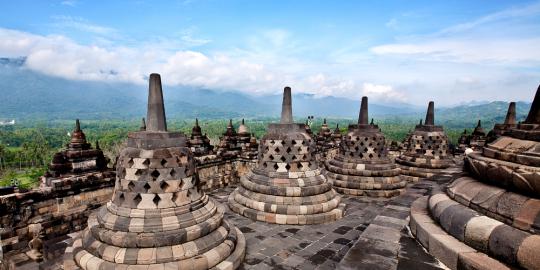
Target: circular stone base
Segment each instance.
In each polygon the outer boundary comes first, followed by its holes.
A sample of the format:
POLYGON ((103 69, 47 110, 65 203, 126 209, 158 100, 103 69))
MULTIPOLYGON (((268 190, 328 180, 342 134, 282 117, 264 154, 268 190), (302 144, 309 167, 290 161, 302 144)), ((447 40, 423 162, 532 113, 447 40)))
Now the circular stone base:
MULTIPOLYGON (((228 205, 231 210, 237 213, 253 220, 271 223, 280 224, 299 225, 318 224, 330 222, 340 219, 343 215, 345 210, 345 204, 339 202, 336 207, 330 210, 324 209, 322 204, 314 205, 316 208, 320 208, 321 211, 327 210, 327 212, 323 212, 312 214, 301 214, 302 212, 295 214, 278 214, 268 209, 268 212, 249 208, 236 201, 235 197, 241 195, 235 190, 228 198, 228 205)), ((289 205, 279 205, 286 210, 289 205)), ((307 205, 303 205, 302 209, 304 206, 307 212, 307 205)), ((297 205, 293 205, 296 209, 297 205)), ((261 202, 261 204, 265 204, 261 202)))
MULTIPOLYGON (((245 238, 240 230, 224 220, 218 229, 194 240, 175 245, 168 245, 151 248, 141 248, 137 247, 129 248, 112 246, 95 239, 89 242, 92 236, 91 227, 97 225, 95 214, 89 217, 89 227, 75 240, 74 244, 66 249, 66 260, 64 264, 64 269, 128 269, 140 267, 147 269, 193 269, 197 270, 214 269, 235 269, 239 267, 245 257, 246 243, 245 238)), ((192 228, 187 234, 195 235, 208 229, 203 226, 198 229, 192 228)), ((144 237, 146 233, 141 233, 138 237, 144 237)), ((220 213, 224 210, 220 205, 220 213)))

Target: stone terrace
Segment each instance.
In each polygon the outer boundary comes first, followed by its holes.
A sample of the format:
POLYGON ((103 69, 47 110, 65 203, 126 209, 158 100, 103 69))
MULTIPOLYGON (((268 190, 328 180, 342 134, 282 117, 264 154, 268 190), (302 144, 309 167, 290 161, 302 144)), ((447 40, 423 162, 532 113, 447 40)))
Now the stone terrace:
MULTIPOLYGON (((445 184, 461 175, 461 169, 457 168, 446 169, 443 174, 408 185, 405 193, 392 199, 365 197, 358 197, 343 195, 343 202, 347 205, 345 215, 342 219, 326 224, 300 226, 271 224, 252 220, 231 211, 226 207, 225 219, 235 225, 243 232, 247 242, 246 257, 240 269, 394 269, 402 270, 409 269, 446 269, 442 264, 427 253, 411 235, 408 228, 410 204, 418 198, 427 194, 433 187, 445 184)), ((63 250, 71 241, 69 239, 57 244, 58 250, 49 250, 52 254, 46 254, 48 258, 55 257, 59 258, 41 265, 42 269, 60 269, 63 250)), ((214 190, 208 194, 225 206, 229 195, 235 188, 235 184, 227 187, 214 190)))

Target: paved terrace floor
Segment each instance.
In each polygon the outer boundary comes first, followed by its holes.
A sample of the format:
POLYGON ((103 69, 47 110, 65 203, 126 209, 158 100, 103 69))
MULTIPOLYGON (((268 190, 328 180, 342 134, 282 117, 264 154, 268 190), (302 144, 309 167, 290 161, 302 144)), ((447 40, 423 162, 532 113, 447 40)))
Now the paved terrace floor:
MULTIPOLYGON (((343 195, 343 202, 347 205, 345 215, 342 219, 332 223, 316 225, 277 225, 254 221, 227 210, 225 217, 239 228, 245 235, 247 242, 246 258, 240 269, 350 269, 419 269, 445 269, 445 267, 425 251, 415 239, 411 237, 408 227, 410 205, 416 199, 428 193, 432 187, 444 184, 461 174, 459 169, 448 169, 446 173, 408 185, 406 193, 400 196, 389 199, 347 196, 343 195)), ((61 257, 60 249, 72 241, 68 239, 57 243, 56 256, 50 256, 58 259, 42 264, 42 269, 60 269, 61 257)), ((234 185, 208 193, 212 197, 226 206, 227 197, 236 187, 234 185)))

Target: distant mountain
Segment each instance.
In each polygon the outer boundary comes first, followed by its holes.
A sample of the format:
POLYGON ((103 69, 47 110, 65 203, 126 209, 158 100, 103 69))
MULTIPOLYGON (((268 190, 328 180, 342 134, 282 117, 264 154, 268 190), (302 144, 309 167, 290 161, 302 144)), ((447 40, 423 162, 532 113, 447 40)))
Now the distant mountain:
MULTIPOLYGON (((31 119, 50 120, 82 118, 83 119, 134 119, 145 116, 147 87, 124 83, 111 83, 68 80, 50 76, 29 70, 24 67, 25 58, 0 58, 0 119, 14 119, 18 122, 31 119)), ((221 91, 181 86, 164 86, 167 117, 172 118, 204 118, 273 117, 280 115, 281 95, 259 96, 252 96, 236 91, 221 91)), ((318 118, 358 118, 360 101, 331 96, 319 97, 309 94, 295 94, 293 100, 293 114, 301 118, 312 114, 318 118)), ((488 124, 503 121, 508 106, 507 102, 473 102, 450 108, 436 108, 436 119, 450 125, 455 122, 475 123, 477 119, 482 119, 488 124)), ((423 118, 426 108, 403 103, 381 104, 369 103, 370 116, 375 118, 396 117, 415 119, 423 118)), ((518 119, 525 118, 531 103, 517 102, 518 119)))

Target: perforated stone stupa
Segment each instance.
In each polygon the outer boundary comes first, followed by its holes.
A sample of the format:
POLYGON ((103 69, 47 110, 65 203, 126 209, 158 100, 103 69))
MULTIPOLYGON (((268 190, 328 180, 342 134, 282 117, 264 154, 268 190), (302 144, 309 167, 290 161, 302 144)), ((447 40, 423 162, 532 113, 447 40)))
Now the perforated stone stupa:
POLYGON ((446 189, 436 190, 430 195, 416 201, 411 208, 411 230, 425 247, 445 264, 452 269, 540 269, 540 207, 540 151, 540 87, 539 87, 526 120, 507 130, 505 134, 483 148, 483 152, 472 152, 465 157, 465 169, 471 175, 456 179, 446 189), (447 250, 444 255, 440 250, 447 250))
POLYGON ((326 162, 326 175, 333 184, 335 190, 341 193, 352 195, 361 195, 381 197, 390 197, 398 195, 404 192, 404 188, 408 182, 400 177, 400 170, 396 164, 387 156, 387 151, 385 143, 385 138, 377 125, 372 124, 368 124, 368 98, 363 96, 357 125, 349 125, 349 129, 340 147, 338 155, 333 159, 326 162))
POLYGON ((229 197, 229 206, 233 211, 252 219, 269 223, 288 224, 314 224, 334 221, 342 217, 345 205, 340 203, 342 198, 332 189, 332 185, 321 172, 317 162, 314 157, 315 143, 311 137, 306 133, 306 128, 304 124, 293 123, 292 113, 291 88, 285 87, 284 92, 281 120, 280 124, 269 124, 267 133, 260 141, 258 162, 256 167, 245 176, 241 177, 239 186, 229 197))
POLYGON ((438 172, 442 169, 450 167, 453 163, 452 158, 448 151, 448 138, 442 127, 434 124, 434 102, 430 100, 424 124, 420 120, 420 124, 416 126, 414 131, 411 135, 408 142, 407 147, 403 154, 396 158, 396 162, 401 165, 402 173, 405 177, 412 181, 418 180, 418 178, 422 178, 429 177, 438 172))
POLYGON ((178 132, 168 132, 166 122, 160 78, 159 74, 150 74, 150 80, 146 131, 128 133, 127 147, 122 150, 118 159, 117 178, 112 199, 88 219, 88 227, 65 253, 72 257, 64 262, 65 269, 81 268, 88 269, 230 269, 237 268, 243 259, 246 245, 245 239, 239 230, 223 219, 224 207, 216 203, 200 190, 197 172, 193 155, 187 146, 187 136, 178 132))

